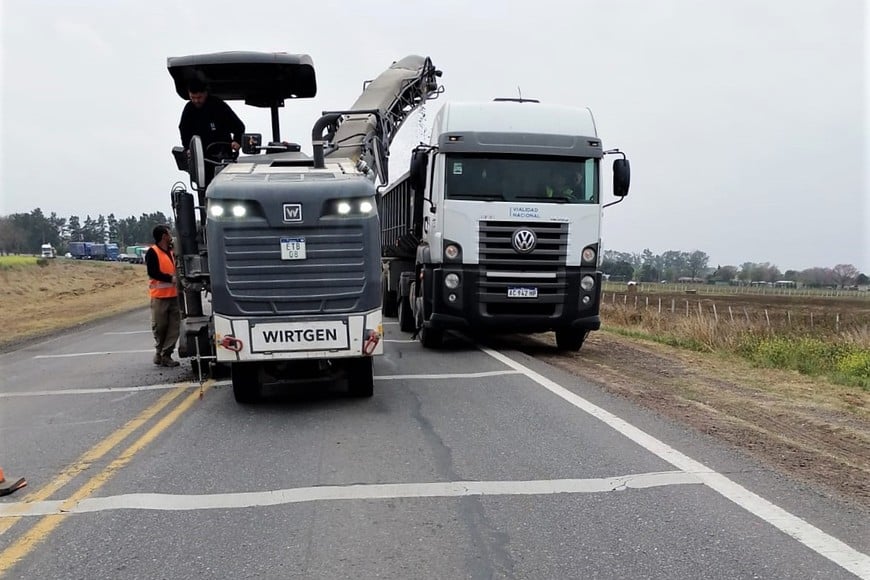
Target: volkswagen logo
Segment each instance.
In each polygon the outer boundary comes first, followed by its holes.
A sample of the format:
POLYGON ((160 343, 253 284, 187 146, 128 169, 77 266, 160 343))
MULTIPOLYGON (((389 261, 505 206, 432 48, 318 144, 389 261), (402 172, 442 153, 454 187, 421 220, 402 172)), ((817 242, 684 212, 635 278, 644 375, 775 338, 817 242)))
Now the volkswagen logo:
POLYGON ((535 233, 528 229, 523 228, 515 231, 512 236, 512 247, 519 253, 523 253, 523 254, 531 252, 536 247, 537 239, 535 233))

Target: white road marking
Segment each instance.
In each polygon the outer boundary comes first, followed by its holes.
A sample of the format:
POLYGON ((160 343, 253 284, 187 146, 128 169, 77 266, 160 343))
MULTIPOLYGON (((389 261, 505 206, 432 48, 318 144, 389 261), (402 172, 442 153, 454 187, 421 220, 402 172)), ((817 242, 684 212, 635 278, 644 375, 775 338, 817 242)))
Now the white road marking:
POLYGON ((103 335, 123 335, 144 334, 150 334, 153 332, 149 330, 137 330, 135 331, 124 331, 104 332, 103 335))
POLYGON ((526 376, 530 379, 576 407, 593 416, 631 440, 684 472, 696 475, 701 482, 749 512, 765 521, 836 564, 863 579, 870 580, 870 556, 858 551, 807 522, 752 492, 721 474, 694 460, 615 415, 597 406, 531 369, 501 353, 485 347, 478 347, 485 353, 526 376))
POLYGON ((397 375, 375 375, 374 380, 417 380, 421 379, 428 380, 447 380, 473 378, 481 378, 497 376, 522 374, 521 372, 513 370, 501 370, 497 371, 490 371, 471 373, 433 374, 419 374, 397 375))
POLYGON ((116 355, 119 354, 134 354, 153 353, 155 349, 146 349, 142 350, 133 350, 111 351, 98 351, 92 352, 72 353, 49 355, 37 355, 32 358, 34 359, 44 359, 69 358, 91 356, 116 355))
MULTIPOLYGON (((188 381, 180 383, 173 383, 126 387, 115 387, 29 391, 0 393, 0 399, 10 398, 81 395, 104 394, 110 394, 126 392, 141 392, 157 390, 166 390, 175 388, 188 381)), ((519 371, 513 370, 501 370, 470 373, 438 374, 379 375, 375 375, 373 379, 377 381, 400 380, 449 380, 483 378, 498 376, 524 374, 519 371)), ((232 383, 227 380, 214 382, 215 387, 227 386, 232 383)), ((198 384, 194 384, 191 388, 198 388, 198 384)))
POLYGON ((638 474, 596 479, 567 479, 520 481, 463 481, 424 483, 380 484, 358 484, 338 486, 319 486, 262 491, 199 495, 184 495, 149 493, 139 493, 83 499, 67 511, 59 511, 65 500, 9 503, 0 504, 0 517, 43 516, 64 513, 80 514, 111 510, 132 509, 171 511, 184 511, 214 509, 235 509, 320 501, 349 500, 376 500, 406 498, 524 495, 543 495, 573 493, 601 493, 675 485, 700 484, 700 479, 695 475, 677 471, 638 474))
MULTIPOLYGON (((179 383, 159 384, 143 386, 125 387, 115 387, 80 389, 66 389, 20 392, 0 393, 0 399, 5 398, 49 396, 74 395, 99 394, 110 394, 126 392, 140 392, 158 390, 166 390, 173 389, 185 384, 189 384, 189 380, 179 383)), ((190 388, 199 388, 198 383, 190 385, 190 388)), ((229 381, 222 381, 223 384, 229 384, 229 381)))

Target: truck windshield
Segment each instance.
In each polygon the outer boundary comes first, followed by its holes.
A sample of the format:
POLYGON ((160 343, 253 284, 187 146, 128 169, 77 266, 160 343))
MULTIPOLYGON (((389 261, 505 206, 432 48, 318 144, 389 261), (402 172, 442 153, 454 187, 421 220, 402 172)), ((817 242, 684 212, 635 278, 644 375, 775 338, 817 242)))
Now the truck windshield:
POLYGON ((486 201, 517 201, 532 200, 542 203, 562 203, 595 204, 599 201, 598 180, 598 160, 593 158, 526 156, 502 156, 496 157, 474 154, 448 154, 446 158, 445 197, 451 199, 486 201))

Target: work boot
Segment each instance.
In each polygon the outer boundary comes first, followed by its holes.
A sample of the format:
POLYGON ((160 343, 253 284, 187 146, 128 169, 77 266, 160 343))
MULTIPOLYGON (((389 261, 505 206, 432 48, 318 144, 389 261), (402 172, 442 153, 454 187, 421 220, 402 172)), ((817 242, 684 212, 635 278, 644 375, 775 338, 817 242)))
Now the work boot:
POLYGON ((180 363, 172 358, 171 355, 164 355, 161 359, 161 366, 168 367, 176 367, 180 366, 180 363))
POLYGON ((160 353, 156 353, 153 358, 153 363, 158 366, 162 365, 162 360, 163 358, 160 353))

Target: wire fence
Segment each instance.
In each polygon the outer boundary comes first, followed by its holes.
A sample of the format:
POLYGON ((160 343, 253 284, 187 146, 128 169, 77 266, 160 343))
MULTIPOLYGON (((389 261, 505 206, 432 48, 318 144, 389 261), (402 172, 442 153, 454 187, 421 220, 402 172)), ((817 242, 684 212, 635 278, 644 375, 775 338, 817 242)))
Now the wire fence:
POLYGON ((781 330, 806 331, 813 333, 831 333, 854 332, 867 333, 870 328, 870 311, 846 309, 842 311, 830 307, 813 309, 799 304, 792 308, 763 305, 741 304, 728 304, 720 299, 715 301, 707 299, 646 296, 642 296, 635 293, 622 293, 610 292, 602 295, 602 306, 615 306, 636 311, 654 312, 659 318, 695 318, 718 325, 724 323, 781 330))

